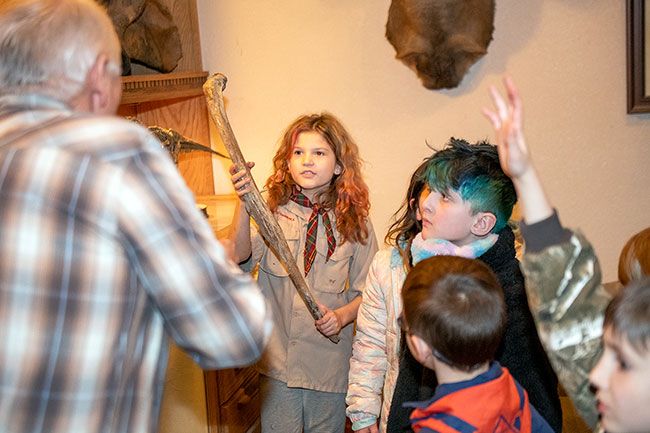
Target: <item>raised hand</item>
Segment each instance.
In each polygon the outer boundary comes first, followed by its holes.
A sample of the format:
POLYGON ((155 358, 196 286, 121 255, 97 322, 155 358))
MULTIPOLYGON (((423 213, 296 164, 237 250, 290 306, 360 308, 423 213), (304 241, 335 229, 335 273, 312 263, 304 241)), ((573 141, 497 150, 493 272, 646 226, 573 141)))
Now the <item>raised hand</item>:
POLYGON ((484 108, 483 112, 493 125, 496 135, 496 142, 501 166, 503 170, 512 180, 522 207, 522 213, 526 223, 531 224, 538 222, 552 215, 553 210, 534 167, 524 138, 522 123, 522 105, 519 93, 511 78, 505 77, 504 82, 507 93, 507 102, 501 95, 494 86, 490 86, 490 94, 496 110, 484 108))
MULTIPOLYGON (((235 191, 240 198, 246 193, 250 192, 252 187, 251 178, 247 174, 246 170, 235 164, 230 167, 229 171, 231 175, 231 181, 235 190, 235 191)), ((254 168, 255 163, 251 161, 246 163, 249 169, 254 168)))
POLYGON ((518 90, 511 78, 505 77, 504 82, 507 94, 507 102, 495 87, 490 85, 490 93, 495 109, 484 108, 483 113, 489 120, 494 128, 500 161, 503 171, 514 180, 525 174, 532 166, 527 146, 524 138, 522 126, 522 104, 518 90))

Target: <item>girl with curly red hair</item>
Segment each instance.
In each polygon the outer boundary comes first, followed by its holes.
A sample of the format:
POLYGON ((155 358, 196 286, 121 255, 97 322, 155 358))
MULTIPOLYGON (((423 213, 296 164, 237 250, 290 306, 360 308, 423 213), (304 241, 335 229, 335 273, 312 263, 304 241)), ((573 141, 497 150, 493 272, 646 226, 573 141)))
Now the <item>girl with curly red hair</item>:
MULTIPOLYGON (((361 292, 369 266, 377 249, 377 241, 368 216, 370 207, 368 189, 361 175, 361 161, 357 145, 338 119, 329 113, 300 116, 285 131, 273 161, 273 173, 266 182, 267 200, 308 283, 318 301, 324 317, 314 322, 278 258, 251 224, 245 208, 238 203, 230 235, 234 248, 234 259, 252 266, 258 264, 258 283, 263 289, 272 307, 275 326, 266 350, 258 364, 261 375, 262 432, 343 432, 345 423, 345 400, 354 321, 361 301, 361 292), (339 334, 340 342, 334 345, 327 337, 339 334)), ((251 189, 251 180, 242 167, 233 166, 231 170, 233 186, 240 197, 251 189)))

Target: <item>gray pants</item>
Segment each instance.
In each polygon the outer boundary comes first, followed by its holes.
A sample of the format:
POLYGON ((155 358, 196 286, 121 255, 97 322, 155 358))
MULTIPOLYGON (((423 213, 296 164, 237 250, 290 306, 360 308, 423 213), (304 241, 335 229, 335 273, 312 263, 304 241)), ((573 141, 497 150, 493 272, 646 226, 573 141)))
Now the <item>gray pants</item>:
POLYGON ((345 393, 336 393, 311 390, 300 388, 290 388, 283 382, 265 376, 260 374, 261 410, 261 433, 344 433, 345 425, 345 393))

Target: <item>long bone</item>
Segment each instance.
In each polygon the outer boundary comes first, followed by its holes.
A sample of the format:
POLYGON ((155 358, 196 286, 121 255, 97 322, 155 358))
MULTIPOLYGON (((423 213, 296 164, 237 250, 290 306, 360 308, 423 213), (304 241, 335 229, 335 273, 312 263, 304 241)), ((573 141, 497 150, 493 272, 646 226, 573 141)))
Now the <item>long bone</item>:
MULTIPOLYGON (((260 232, 285 268, 297 291, 313 318, 317 320, 323 317, 314 297, 309 288, 293 257, 283 233, 280 227, 262 196, 252 176, 237 142, 229 122, 225 111, 222 93, 226 86, 227 79, 222 73, 217 73, 210 76, 204 84, 203 89, 211 117, 215 123, 228 153, 234 164, 245 169, 252 183, 252 189, 242 196, 246 209, 258 225, 260 232)), ((338 343, 340 339, 338 335, 328 337, 333 343, 338 343)))

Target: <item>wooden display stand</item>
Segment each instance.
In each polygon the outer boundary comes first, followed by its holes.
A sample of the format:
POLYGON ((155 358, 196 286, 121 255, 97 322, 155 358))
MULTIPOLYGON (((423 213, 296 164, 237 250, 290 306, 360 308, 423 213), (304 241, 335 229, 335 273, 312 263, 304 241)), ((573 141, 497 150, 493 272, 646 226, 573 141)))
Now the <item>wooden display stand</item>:
MULTIPOLYGON (((159 428, 160 433, 200 432, 205 433, 249 433, 259 430, 259 377, 253 368, 234 369, 204 372, 182 351, 172 343, 170 350, 159 428)), ((163 0, 165 4, 172 13, 180 34, 184 55, 174 73, 160 74, 135 66, 133 72, 141 74, 122 78, 123 94, 118 114, 135 118, 146 126, 154 125, 175 130, 187 137, 203 145, 210 146, 210 124, 206 101, 201 88, 208 75, 202 70, 199 41, 198 22, 195 0, 163 0)), ((215 234, 230 222, 236 196, 215 196, 211 154, 205 152, 193 151, 179 154, 178 170, 199 202, 208 205, 208 211, 215 234)))
MULTIPOLYGON (((210 146, 209 123, 207 105, 201 88, 207 77, 207 72, 183 72, 179 73, 124 77, 122 103, 117 114, 133 117, 148 126, 155 125, 172 129, 201 144, 210 146)), ((191 190, 197 195, 214 194, 211 154, 204 152, 180 152, 178 165, 179 170, 191 190)))
MULTIPOLYGON (((177 433, 191 431, 211 433, 244 433, 259 430, 259 385, 257 373, 251 368, 204 372, 185 354, 172 343, 161 414, 160 433, 177 433)), ((201 88, 207 77, 207 72, 182 72, 178 73, 123 77, 123 98, 118 113, 123 116, 131 116, 148 126, 155 125, 176 130, 185 136, 201 144, 210 145, 209 120, 206 101, 201 88)), ((208 205, 208 211, 215 234, 230 222, 236 199, 235 195, 215 196, 213 180, 211 155, 205 152, 194 151, 179 154, 178 169, 199 202, 208 205)))

